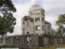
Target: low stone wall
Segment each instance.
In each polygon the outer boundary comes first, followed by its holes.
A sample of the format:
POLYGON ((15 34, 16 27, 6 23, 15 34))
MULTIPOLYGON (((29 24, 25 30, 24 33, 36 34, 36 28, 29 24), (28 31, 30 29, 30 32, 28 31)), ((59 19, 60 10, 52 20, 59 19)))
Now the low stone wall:
MULTIPOLYGON (((63 38, 59 37, 50 37, 46 35, 40 36, 32 34, 31 35, 27 34, 29 35, 25 35, 13 36, 7 36, 5 41, 5 45, 1 45, 3 48, 3 46, 8 47, 15 47, 25 49, 29 48, 27 49, 31 48, 29 49, 33 48, 44 47, 51 47, 49 46, 56 47, 63 47, 65 44, 65 38, 61 37, 63 38)), ((0 39, 1 40, 1 37, 0 39)), ((2 42, 3 41, 1 41, 1 42, 2 42)))

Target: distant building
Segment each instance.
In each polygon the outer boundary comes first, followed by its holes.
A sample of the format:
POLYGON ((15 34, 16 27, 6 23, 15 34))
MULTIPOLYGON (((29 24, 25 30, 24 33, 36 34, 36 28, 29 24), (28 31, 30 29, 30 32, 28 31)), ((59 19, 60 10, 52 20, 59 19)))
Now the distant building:
POLYGON ((30 16, 24 16, 23 21, 23 26, 22 24, 23 28, 23 34, 27 34, 28 33, 32 34, 36 34, 40 35, 47 34, 51 31, 51 24, 49 22, 45 21, 45 10, 43 9, 38 5, 34 5, 30 8, 29 15, 30 16))

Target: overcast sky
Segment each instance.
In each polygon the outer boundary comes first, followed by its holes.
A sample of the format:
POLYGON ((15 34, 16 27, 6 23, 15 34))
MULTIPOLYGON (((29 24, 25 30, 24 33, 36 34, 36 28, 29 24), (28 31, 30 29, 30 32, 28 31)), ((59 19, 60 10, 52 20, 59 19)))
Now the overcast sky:
POLYGON ((21 21, 22 23, 22 18, 23 16, 28 14, 29 8, 31 8, 32 4, 38 4, 44 9, 45 9, 46 14, 45 12, 46 16, 46 18, 45 19, 51 23, 53 28, 55 28, 55 21, 57 20, 57 16, 61 14, 64 14, 65 12, 65 0, 12 0, 14 5, 16 8, 17 9, 16 13, 14 13, 15 18, 16 16, 17 22, 17 23, 15 27, 13 35, 15 34, 15 35, 23 33, 22 32, 22 28, 21 30, 22 25, 21 21))

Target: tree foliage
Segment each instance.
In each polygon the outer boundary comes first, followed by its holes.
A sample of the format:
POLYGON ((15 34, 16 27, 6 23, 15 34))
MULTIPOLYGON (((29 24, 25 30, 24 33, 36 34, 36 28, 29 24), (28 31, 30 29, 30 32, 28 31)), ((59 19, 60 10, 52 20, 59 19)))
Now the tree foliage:
POLYGON ((6 8, 7 6, 8 10, 13 11, 15 12, 16 10, 11 0, 0 0, 0 8, 5 6, 6 8))
POLYGON ((13 32, 14 26, 16 24, 16 20, 14 16, 13 18, 13 12, 16 12, 16 9, 13 4, 11 0, 0 0, 0 13, 3 15, 0 15, 0 34, 3 34, 9 32, 13 32))
POLYGON ((61 15, 58 17, 58 19, 56 23, 59 25, 61 25, 65 24, 65 14, 61 15))
POLYGON ((56 22, 56 23, 59 27, 57 32, 58 34, 63 35, 63 34, 65 31, 65 29, 63 25, 65 24, 65 14, 63 14, 59 16, 57 21, 56 22))

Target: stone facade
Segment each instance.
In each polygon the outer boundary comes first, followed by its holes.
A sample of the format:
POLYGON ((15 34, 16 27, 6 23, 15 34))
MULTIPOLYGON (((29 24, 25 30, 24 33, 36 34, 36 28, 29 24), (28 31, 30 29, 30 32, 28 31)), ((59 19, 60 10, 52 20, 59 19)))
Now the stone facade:
MULTIPOLYGON (((28 32, 29 34, 34 34, 34 35, 37 34, 38 35, 38 47, 40 46, 40 47, 48 45, 48 40, 50 39, 48 37, 45 37, 44 35, 48 35, 51 32, 51 24, 45 20, 45 10, 43 9, 39 5, 32 5, 32 7, 30 8, 30 11, 29 11, 29 16, 25 16, 23 17, 23 22, 22 25, 23 27, 22 27, 23 34, 26 35, 28 32), (44 36, 44 37, 43 36, 44 36), (41 44, 40 43, 41 43, 41 44)), ((34 39, 36 39, 35 37, 34 39)))
POLYGON ((26 33, 33 34, 39 34, 37 35, 48 34, 50 31, 51 33, 51 24, 45 20, 45 13, 44 9, 43 9, 38 5, 32 5, 32 7, 31 7, 29 12, 29 16, 24 16, 23 19, 23 25, 22 23, 23 29, 22 27, 23 31, 22 29, 23 33, 24 34, 28 34, 26 33))

